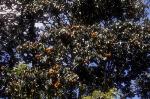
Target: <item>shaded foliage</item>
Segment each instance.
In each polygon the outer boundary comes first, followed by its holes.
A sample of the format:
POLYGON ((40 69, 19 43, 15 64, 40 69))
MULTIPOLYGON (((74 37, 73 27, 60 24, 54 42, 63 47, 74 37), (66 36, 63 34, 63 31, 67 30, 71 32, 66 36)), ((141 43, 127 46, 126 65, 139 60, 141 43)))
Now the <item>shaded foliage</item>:
POLYGON ((136 20, 140 19, 144 12, 144 7, 145 7, 142 1, 136 0, 76 0, 74 1, 73 10, 73 15, 75 15, 75 18, 85 24, 92 24, 96 22, 96 23, 103 20, 113 20, 111 19, 116 18, 120 20, 125 20, 132 19, 136 20))

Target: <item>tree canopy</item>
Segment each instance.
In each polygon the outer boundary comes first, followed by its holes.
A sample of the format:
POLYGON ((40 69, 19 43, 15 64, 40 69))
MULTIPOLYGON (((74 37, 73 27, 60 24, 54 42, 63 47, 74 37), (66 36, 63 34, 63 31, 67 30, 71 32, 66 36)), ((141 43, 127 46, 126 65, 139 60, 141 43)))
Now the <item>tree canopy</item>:
POLYGON ((96 99, 92 97, 103 99, 111 98, 115 95, 121 98, 128 97, 134 97, 136 94, 147 99, 150 95, 150 21, 146 12, 149 7, 149 2, 140 0, 1 0, 0 3, 0 74, 0 97, 25 98, 50 98, 78 99, 83 98, 96 99))

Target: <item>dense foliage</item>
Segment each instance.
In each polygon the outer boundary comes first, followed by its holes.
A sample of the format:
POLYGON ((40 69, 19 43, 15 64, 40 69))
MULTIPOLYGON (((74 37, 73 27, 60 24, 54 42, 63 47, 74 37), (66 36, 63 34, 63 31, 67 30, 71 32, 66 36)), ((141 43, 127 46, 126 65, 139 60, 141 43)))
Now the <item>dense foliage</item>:
POLYGON ((42 98, 46 97, 49 99, 53 98, 76 99, 81 98, 96 99, 92 97, 106 99, 113 98, 114 92, 116 95, 120 92, 120 98, 131 97, 137 95, 141 97, 149 97, 150 95, 150 54, 150 21, 147 17, 146 10, 148 8, 149 2, 143 2, 139 0, 0 0, 0 9, 2 10, 0 14, 0 92, 0 97, 10 97, 23 99, 26 98, 42 98))

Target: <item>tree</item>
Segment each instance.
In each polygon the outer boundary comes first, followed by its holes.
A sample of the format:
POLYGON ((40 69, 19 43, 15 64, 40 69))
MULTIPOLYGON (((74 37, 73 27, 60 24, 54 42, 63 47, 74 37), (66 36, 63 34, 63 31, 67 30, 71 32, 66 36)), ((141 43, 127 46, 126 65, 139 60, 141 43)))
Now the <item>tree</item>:
POLYGON ((0 18, 0 22, 1 54, 2 57, 0 62, 1 66, 1 75, 0 96, 6 96, 16 98, 38 98, 42 97, 55 98, 53 97, 62 98, 81 98, 81 96, 89 95, 97 90, 105 97, 110 90, 113 89, 121 90, 123 97, 131 97, 137 94, 141 95, 143 97, 148 97, 150 91, 148 86, 150 82, 148 78, 149 72, 149 64, 150 60, 149 55, 150 45, 149 34, 150 22, 146 15, 146 10, 149 4, 138 0, 71 0, 6 0, 2 0, 0 3, 2 5, 1 9, 3 11, 0 18), (43 29, 36 27, 36 24, 43 24, 43 29), (137 89, 131 87, 135 81, 137 89), (9 12, 14 10, 14 14, 9 12))

